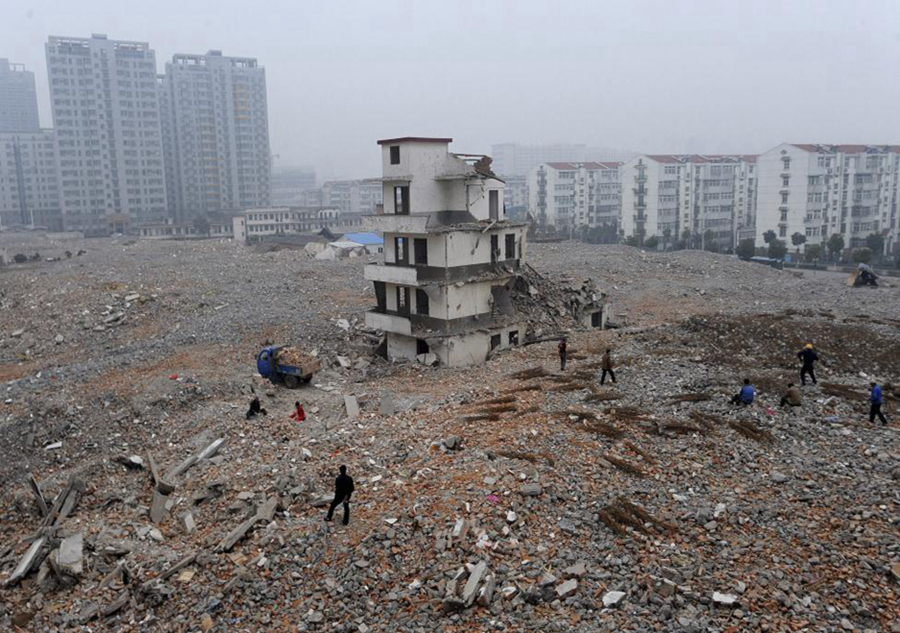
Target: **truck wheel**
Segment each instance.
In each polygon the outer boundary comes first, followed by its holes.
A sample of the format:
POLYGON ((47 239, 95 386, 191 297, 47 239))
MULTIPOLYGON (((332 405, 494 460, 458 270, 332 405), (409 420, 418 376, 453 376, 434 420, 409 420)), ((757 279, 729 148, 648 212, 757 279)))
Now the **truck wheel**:
POLYGON ((284 376, 284 382, 286 387, 290 389, 294 389, 298 387, 299 383, 298 379, 295 375, 288 374, 284 376))
POLYGON ((311 380, 313 376, 313 374, 308 374, 310 375, 304 376, 302 380, 304 384, 308 384, 311 380))

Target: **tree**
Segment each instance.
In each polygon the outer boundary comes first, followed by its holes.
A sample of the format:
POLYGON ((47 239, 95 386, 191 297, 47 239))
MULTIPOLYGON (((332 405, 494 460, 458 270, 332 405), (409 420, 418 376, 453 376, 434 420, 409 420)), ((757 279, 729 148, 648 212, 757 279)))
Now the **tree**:
POLYGON ((812 244, 805 248, 805 260, 808 262, 813 262, 818 260, 821 256, 822 249, 821 245, 817 244, 812 244))
POLYGON ((660 241, 656 235, 650 237, 645 240, 644 245, 647 249, 652 250, 656 250, 660 241))
POLYGON ((739 258, 744 259, 749 259, 755 255, 755 240, 751 238, 747 238, 741 240, 735 251, 739 258))
POLYGON ((833 257, 839 256, 843 250, 845 245, 842 235, 838 233, 832 234, 827 243, 827 248, 833 257))
POLYGON ((638 240, 637 236, 633 235, 632 235, 625 238, 624 243, 625 245, 634 247, 638 246, 638 240))
POLYGON ((664 246, 664 250, 668 250, 668 246, 670 238, 671 238, 672 232, 671 228, 668 227, 663 230, 664 246))
POLYGON ((193 221, 193 225, 197 234, 204 235, 208 238, 210 235, 210 226, 208 221, 205 216, 196 216, 193 221))
POLYGON ((883 233, 873 233, 866 237, 866 245, 876 256, 881 256, 884 252, 885 239, 883 233))
POLYGON ((861 263, 869 263, 872 258, 872 250, 864 247, 853 250, 853 258, 854 262, 861 263))
POLYGON ((783 259, 787 252, 786 244, 780 240, 776 239, 769 242, 768 254, 771 259, 783 259))
POLYGON ((763 233, 763 238, 766 244, 771 244, 775 240, 777 236, 774 230, 769 230, 763 233))
POLYGON ((681 235, 681 241, 680 250, 686 249, 690 246, 691 240, 692 235, 690 229, 685 229, 681 235))
POLYGON ((706 251, 713 252, 718 252, 718 245, 715 240, 715 235, 712 229, 708 229, 703 233, 702 243, 706 251))
POLYGON ((795 232, 791 237, 791 242, 796 248, 797 256, 799 261, 800 251, 800 246, 806 242, 806 236, 799 232, 795 232))

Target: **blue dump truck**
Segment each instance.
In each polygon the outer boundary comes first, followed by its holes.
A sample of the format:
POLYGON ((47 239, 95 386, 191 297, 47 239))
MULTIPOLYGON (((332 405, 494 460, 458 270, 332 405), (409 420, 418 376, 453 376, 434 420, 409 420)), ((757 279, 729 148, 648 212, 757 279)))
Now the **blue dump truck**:
POLYGON ((320 364, 315 357, 291 346, 267 346, 256 355, 257 367, 259 374, 274 383, 282 382, 285 386, 292 389, 310 381, 314 373, 320 368, 320 364))

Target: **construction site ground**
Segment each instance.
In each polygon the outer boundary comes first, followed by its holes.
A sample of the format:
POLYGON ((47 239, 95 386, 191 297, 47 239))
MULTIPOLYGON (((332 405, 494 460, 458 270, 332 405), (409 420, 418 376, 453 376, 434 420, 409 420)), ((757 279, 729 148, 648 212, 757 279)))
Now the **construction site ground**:
POLYGON ((561 373, 555 341, 525 346, 495 355, 482 367, 452 369, 383 361, 367 353, 364 313, 375 301, 362 267, 376 258, 318 262, 297 251, 262 253, 226 241, 156 242, 111 239, 61 242, 19 234, 0 236, 8 253, 39 251, 43 259, 0 270, 0 630, 269 631, 900 631, 900 388, 900 287, 847 289, 839 275, 784 272, 705 252, 645 253, 629 247, 561 243, 530 246, 527 261, 542 275, 594 280, 607 294, 615 329, 570 331, 568 367, 561 373), (315 354, 323 365, 310 384, 293 390, 266 382, 256 373, 255 354, 268 343, 295 345, 315 354), (818 384, 802 387, 803 406, 794 410, 778 406, 789 382, 799 382, 797 351, 809 341, 819 353, 818 384), (355 480, 350 525, 323 522, 340 463, 355 480), (885 383, 887 427, 868 421, 868 384, 885 383), (728 403, 747 376, 759 393, 749 408, 728 403), (157 507, 150 455, 174 490, 157 507), (49 507, 59 500, 64 518, 44 517, 28 477, 33 476, 49 507), (617 382, 600 385, 600 358, 611 348, 617 382), (23 578, 12 577, 33 543, 45 545, 23 578), (247 421, 244 414, 254 391, 269 414, 247 421), (78 533, 84 537, 77 562, 64 557, 78 533), (67 508, 65 492, 76 480, 85 487, 67 508), (297 400, 309 415, 302 424, 289 419, 297 400), (360 415, 349 418, 344 396, 356 396, 360 415))

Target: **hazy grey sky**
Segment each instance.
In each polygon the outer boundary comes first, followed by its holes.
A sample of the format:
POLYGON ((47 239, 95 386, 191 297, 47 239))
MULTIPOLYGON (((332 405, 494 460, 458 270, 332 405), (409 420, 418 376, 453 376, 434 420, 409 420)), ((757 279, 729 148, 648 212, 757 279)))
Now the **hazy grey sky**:
POLYGON ((377 138, 404 135, 452 136, 457 151, 486 152, 497 142, 577 142, 649 152, 759 152, 781 142, 900 142, 900 0, 728 0, 677 2, 670 0, 498 1, 480 0, 344 2, 196 0, 24 0, 6 2, 0 22, 0 55, 36 71, 43 124, 50 125, 44 45, 49 34, 86 37, 95 31, 116 39, 148 41, 156 52, 159 72, 174 53, 200 53, 219 48, 227 55, 255 56, 267 70, 271 144, 278 165, 313 164, 323 177, 374 176, 380 170, 377 138))

